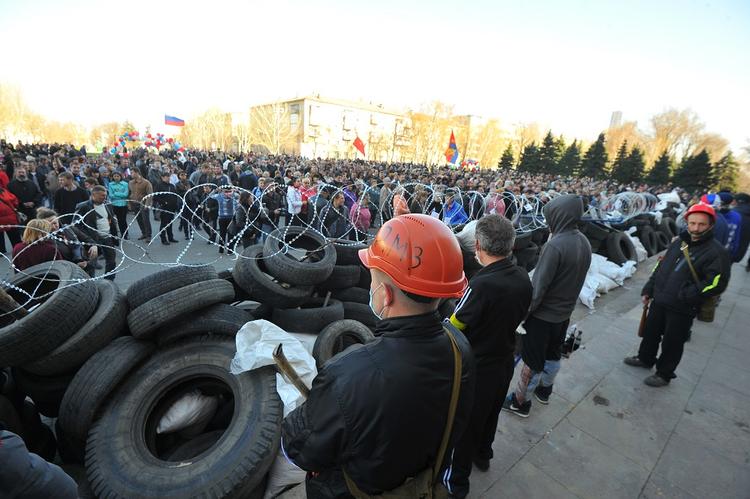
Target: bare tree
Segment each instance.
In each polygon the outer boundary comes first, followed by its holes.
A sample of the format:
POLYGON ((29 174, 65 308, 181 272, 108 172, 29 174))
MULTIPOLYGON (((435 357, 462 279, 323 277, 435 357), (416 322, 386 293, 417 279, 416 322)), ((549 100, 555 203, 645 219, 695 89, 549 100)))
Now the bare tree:
POLYGON ((663 112, 655 115, 650 119, 653 127, 653 141, 652 148, 653 154, 660 154, 665 151, 678 160, 692 153, 700 136, 703 132, 704 126, 695 112, 689 109, 678 110, 673 107, 663 112))
POLYGON ((269 104, 257 106, 250 109, 250 114, 248 135, 250 144, 267 148, 270 153, 277 154, 295 149, 295 143, 299 133, 299 125, 293 125, 289 108, 286 103, 276 102, 269 104))
POLYGON ((526 146, 532 143, 540 143, 542 136, 542 134, 538 124, 534 122, 529 123, 519 123, 515 125, 514 136, 512 142, 511 141, 513 147, 515 156, 520 158, 520 155, 526 146))
POLYGON ((609 128, 606 132, 606 136, 605 149, 609 158, 614 159, 617 155, 618 150, 623 142, 627 141, 629 147, 637 146, 643 150, 650 151, 651 141, 649 137, 637 128, 637 123, 633 121, 628 121, 619 126, 609 128))

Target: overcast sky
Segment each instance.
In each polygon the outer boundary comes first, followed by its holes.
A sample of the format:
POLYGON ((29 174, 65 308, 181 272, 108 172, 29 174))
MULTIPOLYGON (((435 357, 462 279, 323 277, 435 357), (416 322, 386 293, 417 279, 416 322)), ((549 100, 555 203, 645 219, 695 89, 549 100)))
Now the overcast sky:
POLYGON ((298 1, 96 1, 0 0, 0 44, 3 48, 0 81, 19 84, 33 109, 52 118, 88 123, 129 119, 137 124, 161 123, 165 112, 185 119, 214 105, 228 111, 243 111, 249 104, 318 92, 324 96, 380 102, 390 107, 416 106, 433 98, 454 104, 457 112, 499 118, 505 126, 534 120, 558 133, 590 140, 608 124, 612 110, 621 110, 625 120, 636 120, 645 130, 650 116, 669 107, 691 107, 705 121, 708 130, 725 135, 735 148, 745 144, 750 135, 750 1, 539 1, 298 1))

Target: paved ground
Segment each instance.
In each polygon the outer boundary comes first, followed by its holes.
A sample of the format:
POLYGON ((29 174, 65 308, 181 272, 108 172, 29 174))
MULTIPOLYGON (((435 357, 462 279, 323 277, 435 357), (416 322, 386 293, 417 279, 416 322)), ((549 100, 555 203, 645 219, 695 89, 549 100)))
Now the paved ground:
MULTIPOLYGON (((622 358, 637 351, 636 331, 641 311, 639 291, 654 263, 644 262, 627 284, 596 300, 597 309, 593 314, 579 304, 572 320, 584 331, 584 346, 564 363, 549 406, 535 404, 527 420, 502 412, 494 445, 495 457, 488 472, 473 471, 471 498, 527 497, 553 498, 750 498, 750 364, 745 359, 750 353, 750 277, 739 264, 734 266, 729 288, 723 296, 714 324, 696 323, 675 379, 667 388, 653 389, 641 383, 647 372, 623 365, 622 358)), ((219 255, 217 248, 197 238, 190 248, 179 234, 180 244, 163 246, 157 241, 143 250, 130 246, 126 253, 142 263, 127 262, 116 281, 124 288, 138 278, 154 271, 160 265, 179 261, 187 263, 213 262, 219 270, 233 267, 233 257, 219 255)), ((302 486, 283 495, 287 499, 305 497, 302 486)), ((0 262, 0 278, 7 279, 8 262, 0 262)))
MULTIPOLYGON (((580 304, 572 318, 584 332, 584 346, 564 362, 549 406, 534 404, 530 418, 524 420, 507 413, 501 413, 494 446, 495 457, 488 472, 473 471, 471 498, 681 498, 750 498, 750 363, 745 359, 750 353, 750 277, 739 264, 734 266, 729 289, 724 295, 713 324, 696 322, 675 380, 667 387, 655 390, 641 383, 647 371, 622 365, 622 358, 637 352, 638 340, 636 333, 642 308, 639 302, 640 289, 653 265, 646 261, 627 284, 596 300, 597 310, 592 314, 580 304)), ((286 499, 304 498, 304 490, 300 487, 282 496, 286 499)))

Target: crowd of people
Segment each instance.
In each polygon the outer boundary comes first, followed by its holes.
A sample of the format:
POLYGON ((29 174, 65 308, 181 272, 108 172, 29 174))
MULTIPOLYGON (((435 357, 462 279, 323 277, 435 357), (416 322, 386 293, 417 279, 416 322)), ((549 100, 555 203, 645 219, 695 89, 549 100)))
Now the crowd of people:
MULTIPOLYGON (((159 222, 158 234, 163 245, 178 243, 173 226, 188 240, 199 230, 223 252, 255 243, 281 223, 310 226, 332 238, 375 239, 359 256, 371 272, 370 307, 378 320, 376 341, 334 358, 319 370, 307 402, 284 419, 282 434, 283 455, 308 473, 306 485, 308 498, 359 497, 390 492, 399 497, 424 496, 435 487, 459 499, 469 494, 472 466, 485 472, 490 466, 499 413, 503 409, 523 418, 530 416, 532 399, 549 404, 569 323, 590 264, 591 245, 578 228, 587 208, 598 206, 620 191, 663 193, 673 186, 622 185, 588 179, 533 176, 512 172, 342 160, 310 160, 287 156, 241 155, 195 151, 183 154, 135 150, 126 156, 92 155, 71 146, 2 144, 4 172, 0 172, 1 228, 12 244, 16 270, 56 258, 74 261, 93 275, 100 251, 105 259, 105 276, 114 279, 117 239, 129 239, 128 213, 133 212, 142 241, 155 237, 154 218, 159 222), (510 211, 527 209, 544 217, 549 234, 532 277, 510 261, 519 227, 510 211), (476 218, 473 255, 480 268, 467 282, 462 251, 450 228, 476 218), (443 322, 435 311, 445 298, 459 299, 453 313, 443 322), (519 358, 522 366, 516 387, 509 387, 519 358), (507 203, 516 196, 536 203, 507 203), (525 328, 518 348, 517 328, 525 328)), ((623 361, 630 366, 657 370, 644 381, 651 387, 666 387, 674 377, 693 321, 728 285, 731 262, 742 260, 750 241, 749 196, 725 192, 696 199, 683 191, 685 229, 674 241, 641 292, 650 310, 638 354, 623 361)))

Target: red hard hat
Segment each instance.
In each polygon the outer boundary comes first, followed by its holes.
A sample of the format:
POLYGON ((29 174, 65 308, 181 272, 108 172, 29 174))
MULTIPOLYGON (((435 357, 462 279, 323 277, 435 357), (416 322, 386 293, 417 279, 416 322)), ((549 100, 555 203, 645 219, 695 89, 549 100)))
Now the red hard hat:
POLYGON ((715 211, 713 207, 707 204, 701 202, 693 205, 686 211, 685 216, 686 221, 690 214, 697 213, 702 213, 706 214, 710 216, 714 223, 716 219, 716 215, 715 211))
POLYGON ((436 218, 422 214, 408 214, 393 218, 384 224, 378 232, 372 245, 368 248, 359 251, 359 256, 364 265, 370 269, 375 268, 385 273, 401 290, 422 296, 435 298, 454 297, 461 297, 467 285, 467 280, 463 271, 463 257, 458 242, 449 228, 436 218))

